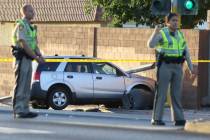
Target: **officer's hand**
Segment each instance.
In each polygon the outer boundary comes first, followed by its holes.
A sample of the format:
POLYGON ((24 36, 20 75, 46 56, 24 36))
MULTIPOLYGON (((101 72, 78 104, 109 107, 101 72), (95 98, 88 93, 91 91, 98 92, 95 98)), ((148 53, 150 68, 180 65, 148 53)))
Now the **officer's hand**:
POLYGON ((37 62, 43 64, 41 63, 45 63, 45 59, 44 61, 43 57, 41 57, 37 56, 35 59, 37 62))
POLYGON ((161 28, 159 26, 155 26, 155 31, 154 29, 155 34, 158 34, 160 32, 161 28))
POLYGON ((43 56, 38 57, 41 59, 42 63, 45 63, 45 58, 44 60, 43 56))
POLYGON ((154 62, 151 67, 151 69, 154 69, 156 66, 156 62, 154 62))
POLYGON ((191 73, 190 77, 193 78, 195 78, 197 74, 197 72, 194 68, 191 72, 191 73))

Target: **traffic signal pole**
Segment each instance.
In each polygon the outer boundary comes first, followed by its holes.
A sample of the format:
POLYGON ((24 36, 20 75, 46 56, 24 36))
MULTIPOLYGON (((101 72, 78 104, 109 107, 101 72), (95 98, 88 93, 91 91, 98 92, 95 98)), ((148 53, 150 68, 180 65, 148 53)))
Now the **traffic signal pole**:
MULTIPOLYGON (((173 13, 177 13, 178 15, 179 21, 178 26, 179 30, 181 27, 181 16, 182 15, 178 14, 178 9, 177 11, 178 7, 178 1, 176 0, 171 0, 171 12, 173 13)), ((171 88, 170 85, 169 85, 167 97, 167 103, 170 107, 171 106, 171 102, 170 89, 171 88)))
POLYGON ((178 1, 176 0, 171 0, 172 7, 171 8, 171 12, 176 13, 178 14, 179 21, 178 26, 179 30, 181 27, 181 15, 179 14, 178 13, 178 1))

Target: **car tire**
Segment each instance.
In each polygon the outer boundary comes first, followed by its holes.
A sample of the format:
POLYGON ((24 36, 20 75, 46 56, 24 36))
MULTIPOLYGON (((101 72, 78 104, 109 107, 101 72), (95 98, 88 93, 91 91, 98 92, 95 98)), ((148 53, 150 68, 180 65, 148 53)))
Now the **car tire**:
POLYGON ((68 90, 66 88, 60 87, 56 87, 58 88, 53 88, 50 92, 48 98, 48 100, 50 107, 54 109, 55 110, 62 110, 66 108, 69 104, 70 100, 70 96, 68 90))
POLYGON ((130 104, 130 108, 133 109, 140 110, 147 109, 151 109, 153 105, 154 96, 153 93, 150 92, 150 91, 143 89, 132 89, 129 94, 128 96, 130 104))
POLYGON ((32 108, 37 109, 49 109, 50 106, 49 105, 39 104, 36 102, 32 102, 31 106, 32 104, 32 108))

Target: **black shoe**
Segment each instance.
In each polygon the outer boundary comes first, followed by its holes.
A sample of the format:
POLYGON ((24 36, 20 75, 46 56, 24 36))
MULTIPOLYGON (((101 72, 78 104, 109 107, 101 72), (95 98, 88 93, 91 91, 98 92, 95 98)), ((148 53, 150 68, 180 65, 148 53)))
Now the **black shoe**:
POLYGON ((163 126, 166 124, 161 120, 155 120, 151 122, 152 125, 156 125, 163 126))
POLYGON ((175 122, 175 126, 185 126, 186 120, 178 120, 176 121, 175 122))
POLYGON ((18 113, 16 114, 16 118, 34 118, 38 116, 38 114, 37 113, 29 112, 27 113, 18 113))

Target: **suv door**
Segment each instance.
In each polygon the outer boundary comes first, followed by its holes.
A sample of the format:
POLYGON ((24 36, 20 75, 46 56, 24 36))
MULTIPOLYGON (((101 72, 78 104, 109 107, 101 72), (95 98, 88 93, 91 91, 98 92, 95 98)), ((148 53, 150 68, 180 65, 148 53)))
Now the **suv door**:
POLYGON ((91 63, 87 63, 71 62, 69 63, 67 63, 64 74, 64 81, 69 83, 74 89, 76 93, 76 97, 79 98, 92 98, 93 100, 93 77, 91 67, 91 63))
POLYGON ((125 91, 125 86, 124 75, 122 72, 112 65, 111 64, 102 62, 103 63, 92 63, 93 65, 93 69, 94 75, 93 73, 94 85, 94 98, 104 99, 107 98, 113 99, 117 98, 121 98, 125 91))

